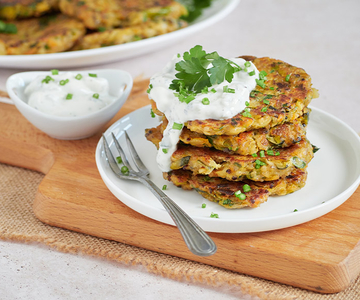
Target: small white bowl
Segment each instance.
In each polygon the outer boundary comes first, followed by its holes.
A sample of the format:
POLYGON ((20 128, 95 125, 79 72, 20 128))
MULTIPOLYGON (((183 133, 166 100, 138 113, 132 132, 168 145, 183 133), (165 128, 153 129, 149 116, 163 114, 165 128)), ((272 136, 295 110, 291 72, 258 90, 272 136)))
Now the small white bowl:
POLYGON ((125 102, 128 97, 133 85, 133 81, 131 75, 125 71, 112 69, 106 69, 102 70, 71 71, 85 75, 89 73, 95 73, 100 77, 108 79, 110 88, 110 95, 118 97, 115 101, 98 111, 85 116, 73 117, 63 117, 50 115, 42 112, 28 105, 27 100, 24 94, 25 87, 34 79, 39 75, 49 75, 49 72, 24 72, 15 74, 9 77, 6 83, 7 92, 17 108, 26 119, 36 127, 50 136, 57 139, 68 140, 83 139, 91 136, 98 132, 105 124, 113 118, 125 102))

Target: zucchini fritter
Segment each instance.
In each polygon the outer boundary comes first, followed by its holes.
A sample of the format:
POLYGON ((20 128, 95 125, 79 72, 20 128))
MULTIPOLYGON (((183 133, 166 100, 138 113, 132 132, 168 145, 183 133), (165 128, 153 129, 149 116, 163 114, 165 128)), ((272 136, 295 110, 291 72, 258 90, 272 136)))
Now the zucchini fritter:
MULTIPOLYGON (((313 148, 311 144, 304 136, 298 143, 286 148, 282 148, 262 153, 257 153, 255 157, 251 155, 242 155, 232 154, 210 148, 202 148, 186 145, 179 143, 177 149, 171 157, 171 170, 181 169, 190 170, 195 174, 209 175, 211 177, 220 177, 232 181, 241 181, 245 179, 249 179, 255 181, 271 181, 287 176, 297 168, 302 168, 306 167, 313 157, 313 148)), ((147 138, 156 145, 159 140, 153 135, 148 135, 147 138)))
MULTIPOLYGON (((288 122, 292 122, 303 114, 305 109, 312 99, 318 97, 317 91, 312 88, 311 78, 303 69, 295 67, 282 61, 266 57, 262 58, 258 58, 246 56, 241 58, 252 61, 259 71, 265 71, 267 74, 264 88, 258 85, 250 95, 249 107, 252 118, 243 116, 243 112, 241 112, 230 119, 220 120, 209 119, 205 120, 195 120, 186 122, 185 125, 189 130, 207 135, 237 135, 242 132, 267 127, 271 127, 288 122)), ((161 116, 163 115, 156 107, 156 103, 151 101, 153 112, 161 116)))
POLYGON ((36 54, 53 53, 65 51, 71 48, 79 38, 81 38, 85 33, 85 27, 80 21, 63 15, 57 15, 11 22, 17 26, 17 34, 0 34, 0 45, 2 42, 5 46, 5 54, 11 55, 28 54, 36 54))
MULTIPOLYGON (((180 136, 180 141, 195 147, 214 147, 215 149, 230 153, 235 153, 241 155, 250 155, 261 150, 267 150, 275 148, 286 148, 300 141, 302 137, 306 135, 306 128, 308 121, 308 112, 302 116, 298 118, 291 123, 286 123, 275 126, 269 129, 263 128, 251 131, 243 132, 235 136, 225 135, 206 135, 190 131, 188 128, 184 127, 180 136)), ((156 144, 158 144, 162 138, 162 133, 165 129, 167 124, 166 118, 157 128, 146 129, 146 136, 151 135, 155 137, 148 137, 156 144)))
POLYGON ((79 41, 72 50, 80 50, 98 48, 106 46, 116 45, 131 42, 156 36, 177 30, 187 25, 186 22, 180 20, 162 19, 158 19, 153 21, 148 21, 142 24, 125 28, 118 28, 107 30, 103 32, 99 32, 87 34, 81 39, 79 41))
POLYGON ((65 14, 77 18, 83 22, 87 28, 92 29, 106 28, 109 29, 116 27, 126 27, 140 24, 145 22, 149 19, 155 19, 158 17, 172 19, 178 19, 182 15, 188 14, 186 8, 178 2, 171 0, 139 0, 135 1, 131 0, 75 0, 71 1, 65 0, 60 0, 60 10, 65 14))
POLYGON ((47 13, 51 12, 58 11, 59 0, 0 0, 0 19, 11 20, 19 19, 20 18, 39 17, 47 13))
POLYGON ((171 171, 167 173, 163 173, 164 178, 170 181, 175 185, 184 189, 185 190, 189 190, 193 189, 205 198, 226 208, 234 209, 246 207, 257 207, 262 203, 266 202, 269 196, 290 194, 300 189, 305 186, 307 175, 306 170, 297 169, 289 175, 281 179, 265 182, 241 181, 232 182, 222 178, 205 176, 203 175, 194 175, 189 171, 179 170, 171 171), (242 200, 235 196, 235 192, 239 191, 239 190, 245 194, 246 198, 242 200), (245 193, 243 186, 246 184, 250 185, 251 190, 245 193))

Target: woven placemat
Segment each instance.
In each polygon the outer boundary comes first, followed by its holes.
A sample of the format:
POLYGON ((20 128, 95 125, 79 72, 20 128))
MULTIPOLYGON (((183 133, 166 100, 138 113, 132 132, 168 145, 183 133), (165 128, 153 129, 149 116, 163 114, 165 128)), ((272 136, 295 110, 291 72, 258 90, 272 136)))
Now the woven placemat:
POLYGON ((32 212, 32 204, 37 188, 44 176, 40 173, 7 165, 0 164, 0 239, 21 242, 37 242, 45 244, 60 251, 70 253, 80 253, 116 261, 131 265, 142 265, 151 273, 177 280, 185 280, 189 282, 206 284, 212 287, 240 287, 242 292, 266 300, 310 299, 323 300, 333 299, 344 300, 360 300, 360 281, 359 277, 348 289, 336 294, 323 295, 304 290, 241 274, 172 256, 154 252, 117 242, 103 239, 47 225, 39 221, 32 212))

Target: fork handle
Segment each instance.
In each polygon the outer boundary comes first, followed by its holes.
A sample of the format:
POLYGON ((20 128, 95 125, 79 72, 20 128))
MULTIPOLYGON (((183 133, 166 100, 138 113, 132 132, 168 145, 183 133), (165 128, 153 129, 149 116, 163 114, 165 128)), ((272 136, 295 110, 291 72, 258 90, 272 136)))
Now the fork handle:
POLYGON ((162 204, 173 220, 177 226, 187 246, 192 253, 199 256, 209 256, 215 253, 217 249, 216 245, 213 241, 201 227, 185 212, 171 199, 154 184, 149 178, 139 177, 139 181, 149 188, 151 192, 155 195, 162 204))

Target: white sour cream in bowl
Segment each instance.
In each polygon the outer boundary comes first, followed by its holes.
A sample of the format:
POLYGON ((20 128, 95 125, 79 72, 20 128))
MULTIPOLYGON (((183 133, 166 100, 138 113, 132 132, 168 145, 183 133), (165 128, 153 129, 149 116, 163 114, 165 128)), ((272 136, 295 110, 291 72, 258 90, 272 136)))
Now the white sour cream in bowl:
POLYGON ((98 70, 63 72, 55 70, 44 72, 25 72, 12 75, 8 78, 6 86, 9 95, 18 109, 33 125, 53 138, 70 140, 71 139, 82 139, 93 135, 115 116, 126 100, 132 88, 133 83, 131 75, 125 71, 107 69, 109 70, 98 70))

